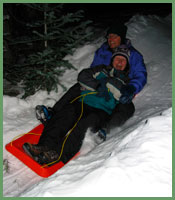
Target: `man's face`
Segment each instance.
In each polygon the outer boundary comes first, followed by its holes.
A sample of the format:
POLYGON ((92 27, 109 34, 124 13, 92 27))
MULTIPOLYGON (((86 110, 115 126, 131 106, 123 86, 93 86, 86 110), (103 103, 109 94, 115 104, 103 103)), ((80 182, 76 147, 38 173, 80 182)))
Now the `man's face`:
POLYGON ((112 34, 112 33, 108 35, 108 43, 110 48, 113 49, 117 48, 121 43, 121 37, 116 34, 112 34))
POLYGON ((124 70, 126 68, 127 62, 126 58, 123 56, 118 55, 114 57, 113 62, 112 64, 115 69, 120 70, 124 70))

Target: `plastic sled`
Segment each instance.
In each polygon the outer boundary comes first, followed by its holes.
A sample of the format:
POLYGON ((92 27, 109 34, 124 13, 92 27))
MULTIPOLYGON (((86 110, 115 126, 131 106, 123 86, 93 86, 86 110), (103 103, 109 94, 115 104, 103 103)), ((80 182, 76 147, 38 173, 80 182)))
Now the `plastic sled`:
MULTIPOLYGON (((40 124, 29 132, 27 133, 34 133, 38 135, 28 134, 26 134, 15 140, 9 143, 5 146, 6 150, 8 151, 17 158, 21 161, 37 174, 42 177, 46 178, 50 176, 65 165, 62 161, 61 163, 61 161, 51 166, 43 167, 34 160, 24 152, 23 147, 22 147, 24 143, 28 142, 33 144, 37 144, 42 133, 44 126, 41 124, 40 124)), ((78 152, 71 160, 77 156, 81 152, 78 152)))

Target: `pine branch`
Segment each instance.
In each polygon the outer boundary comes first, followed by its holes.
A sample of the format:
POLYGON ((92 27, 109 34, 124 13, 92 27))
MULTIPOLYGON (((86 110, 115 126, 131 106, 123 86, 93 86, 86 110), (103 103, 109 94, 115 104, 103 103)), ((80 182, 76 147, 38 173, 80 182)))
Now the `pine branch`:
POLYGON ((74 13, 62 13, 63 4, 57 4, 56 6, 49 4, 23 4, 30 9, 34 9, 35 11, 40 13, 41 19, 26 24, 26 29, 28 34, 20 37, 21 38, 16 38, 11 41, 7 41, 11 47, 16 47, 18 55, 23 54, 27 57, 23 63, 17 63, 13 65, 9 66, 8 70, 4 71, 5 78, 6 78, 15 84, 22 82, 24 86, 25 93, 23 97, 24 98, 35 93, 36 91, 41 90, 46 90, 48 93, 53 90, 58 91, 58 85, 65 89, 65 88, 59 80, 59 77, 63 75, 66 70, 71 69, 77 70, 69 61, 63 59, 68 54, 73 54, 74 50, 81 44, 86 41, 90 39, 92 33, 86 32, 86 28, 90 25, 91 21, 83 21, 83 11, 78 11, 74 13))

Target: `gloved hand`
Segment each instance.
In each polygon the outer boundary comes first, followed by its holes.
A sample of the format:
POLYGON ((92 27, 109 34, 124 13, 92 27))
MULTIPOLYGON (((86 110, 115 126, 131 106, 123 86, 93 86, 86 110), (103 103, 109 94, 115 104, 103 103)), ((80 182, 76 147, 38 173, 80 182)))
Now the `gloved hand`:
POLYGON ((129 103, 131 103, 132 99, 133 99, 135 90, 136 90, 134 86, 132 85, 124 85, 126 86, 122 86, 121 91, 120 91, 122 95, 121 94, 120 100, 119 98, 120 103, 124 104, 129 103))
POLYGON ((109 101, 110 98, 108 90, 106 86, 107 78, 104 78, 99 80, 100 82, 100 84, 97 89, 97 96, 100 97, 104 97, 106 101, 109 101))
POLYGON ((112 74, 114 74, 114 78, 118 78, 122 79, 126 77, 126 72, 124 70, 120 70, 114 69, 114 73, 112 74))

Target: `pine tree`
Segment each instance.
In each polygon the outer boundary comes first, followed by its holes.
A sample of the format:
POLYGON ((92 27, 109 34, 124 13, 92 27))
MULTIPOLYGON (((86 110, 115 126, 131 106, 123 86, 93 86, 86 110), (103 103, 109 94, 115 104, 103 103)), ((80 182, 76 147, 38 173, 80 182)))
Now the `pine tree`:
POLYGON ((25 92, 23 99, 39 90, 47 90, 49 94, 49 92, 53 90, 57 91, 58 84, 64 87, 59 80, 59 77, 68 69, 74 68, 75 69, 73 65, 66 60, 62 59, 68 54, 72 54, 76 47, 86 41, 90 39, 92 32, 86 32, 87 28, 91 22, 83 19, 83 12, 84 11, 80 10, 74 13, 65 13, 64 4, 22 4, 31 9, 35 9, 40 19, 34 20, 33 18, 33 22, 26 23, 26 28, 25 35, 15 39, 11 44, 17 48, 19 52, 18 56, 25 53, 26 59, 24 63, 19 63, 12 66, 8 69, 8 73, 5 74, 5 78, 6 78, 14 84, 21 82, 24 88, 25 92))

